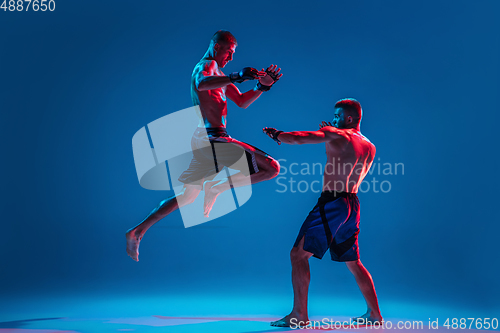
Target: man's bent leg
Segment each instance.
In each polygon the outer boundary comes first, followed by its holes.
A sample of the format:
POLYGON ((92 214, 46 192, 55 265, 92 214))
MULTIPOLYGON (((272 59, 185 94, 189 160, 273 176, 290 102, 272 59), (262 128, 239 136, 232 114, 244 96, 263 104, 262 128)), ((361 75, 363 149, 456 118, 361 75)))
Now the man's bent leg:
POLYGON ((279 320, 271 323, 272 326, 281 327, 293 327, 298 326, 302 321, 301 326, 305 326, 309 322, 307 309, 308 297, 308 290, 310 279, 309 259, 313 254, 304 250, 303 251, 304 241, 304 236, 299 242, 297 247, 293 247, 291 251, 290 256, 292 267, 292 282, 294 294, 294 301, 293 308, 290 314, 279 320))
POLYGON ((354 276, 358 285, 358 286, 364 297, 367 305, 367 311, 364 315, 359 317, 353 318, 354 320, 363 321, 366 323, 383 320, 380 311, 374 285, 373 280, 369 272, 363 265, 360 260, 355 261, 350 261, 345 263, 349 269, 354 276))
POLYGON ((223 192, 228 190, 232 187, 239 187, 257 183, 262 181, 269 180, 275 177, 279 174, 280 167, 279 162, 269 156, 266 156, 255 153, 255 157, 259 170, 258 172, 246 177, 241 171, 227 178, 225 178, 219 181, 209 181, 205 182, 204 214, 207 218, 218 195, 223 192))
POLYGON ((148 215, 140 224, 131 229, 126 232, 127 246, 127 252, 130 257, 136 261, 140 261, 138 259, 139 251, 138 253, 139 244, 146 231, 157 222, 165 217, 175 210, 193 202, 201 191, 201 185, 184 185, 183 191, 167 199, 160 202, 148 215))

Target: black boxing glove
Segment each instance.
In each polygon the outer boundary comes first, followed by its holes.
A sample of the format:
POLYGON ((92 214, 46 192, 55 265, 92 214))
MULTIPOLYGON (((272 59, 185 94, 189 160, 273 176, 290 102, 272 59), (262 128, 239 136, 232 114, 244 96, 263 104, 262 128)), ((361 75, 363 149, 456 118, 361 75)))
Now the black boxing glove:
POLYGON ((241 83, 247 80, 251 80, 259 78, 258 77, 258 72, 255 68, 249 67, 245 67, 239 72, 234 72, 228 75, 229 78, 232 83, 241 83))

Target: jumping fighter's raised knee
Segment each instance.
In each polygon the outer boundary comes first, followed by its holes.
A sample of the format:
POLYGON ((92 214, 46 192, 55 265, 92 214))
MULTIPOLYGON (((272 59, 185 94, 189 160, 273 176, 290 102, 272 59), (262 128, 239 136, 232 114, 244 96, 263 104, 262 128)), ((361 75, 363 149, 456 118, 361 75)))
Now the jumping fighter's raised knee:
POLYGON ((140 242, 146 231, 157 222, 178 208, 193 202, 201 191, 205 192, 203 215, 208 216, 219 194, 231 188, 257 183, 275 177, 279 171, 279 162, 261 150, 249 144, 237 140, 228 135, 226 129, 228 109, 227 97, 241 108, 246 108, 259 98, 263 92, 268 91, 281 76, 281 69, 274 65, 260 71, 250 66, 225 76, 222 70, 233 58, 237 44, 236 39, 229 31, 221 30, 215 33, 205 54, 195 67, 191 77, 191 94, 193 105, 199 106, 199 123, 191 141, 193 157, 189 166, 179 177, 179 181, 185 184, 183 191, 163 201, 137 226, 128 230, 126 234, 128 255, 137 262, 140 242), (218 181, 212 180, 223 168, 229 167, 241 171, 229 177, 218 181), (249 80, 257 80, 256 87, 242 94, 235 84, 249 80))

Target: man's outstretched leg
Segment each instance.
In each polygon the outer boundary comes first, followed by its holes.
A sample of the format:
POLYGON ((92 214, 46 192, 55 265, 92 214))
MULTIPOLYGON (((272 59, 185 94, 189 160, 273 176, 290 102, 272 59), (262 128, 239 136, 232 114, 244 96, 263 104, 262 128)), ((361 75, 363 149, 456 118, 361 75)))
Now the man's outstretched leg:
POLYGON ((356 321, 364 323, 372 323, 376 321, 381 322, 383 319, 381 315, 380 311, 373 281, 371 276, 367 269, 363 265, 360 260, 355 261, 350 261, 345 263, 351 272, 355 277, 357 284, 365 299, 367 306, 367 312, 362 316, 353 318, 353 321, 356 321))
POLYGON ((256 153, 255 156, 259 171, 249 176, 246 176, 240 172, 234 175, 229 178, 225 178, 219 181, 209 181, 205 182, 204 216, 208 217, 218 195, 223 192, 228 190, 232 187, 238 187, 253 184, 274 178, 279 174, 280 166, 276 160, 269 156, 264 156, 256 153))
POLYGON ((126 232, 127 248, 127 252, 130 257, 136 261, 140 261, 138 259, 139 252, 138 251, 140 242, 146 231, 154 224, 168 215, 175 210, 186 205, 194 202, 201 190, 201 185, 184 185, 183 191, 167 199, 160 202, 157 207, 152 210, 148 215, 140 224, 126 232))
POLYGON ((302 326, 307 325, 309 320, 308 317, 307 307, 308 299, 308 290, 310 279, 309 259, 313 254, 304 250, 303 251, 304 240, 304 236, 299 242, 297 247, 293 247, 291 251, 290 256, 292 267, 292 280, 294 295, 294 301, 293 308, 290 314, 279 320, 271 323, 271 326, 279 327, 302 326))

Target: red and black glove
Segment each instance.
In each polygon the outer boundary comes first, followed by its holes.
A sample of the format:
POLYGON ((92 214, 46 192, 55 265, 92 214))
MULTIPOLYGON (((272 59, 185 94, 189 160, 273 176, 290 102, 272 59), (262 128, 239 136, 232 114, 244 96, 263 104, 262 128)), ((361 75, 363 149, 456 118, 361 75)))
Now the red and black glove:
POLYGON ((251 80, 258 79, 259 77, 259 73, 255 68, 249 67, 245 67, 239 72, 234 72, 228 75, 232 83, 241 83, 247 80, 251 80))
MULTIPOLYGON (((279 72, 282 70, 276 66, 278 65, 270 65, 265 71, 266 75, 264 77, 260 78, 258 83, 257 84, 257 89, 263 91, 267 91, 280 79, 283 74, 279 72)), ((261 70, 264 71, 264 69, 261 70)))
POLYGON ((267 128, 263 128, 263 132, 273 139, 275 141, 279 144, 280 146, 281 142, 278 138, 279 134, 283 133, 283 131, 278 131, 278 130, 274 128, 270 128, 266 127, 267 128))

